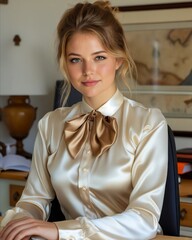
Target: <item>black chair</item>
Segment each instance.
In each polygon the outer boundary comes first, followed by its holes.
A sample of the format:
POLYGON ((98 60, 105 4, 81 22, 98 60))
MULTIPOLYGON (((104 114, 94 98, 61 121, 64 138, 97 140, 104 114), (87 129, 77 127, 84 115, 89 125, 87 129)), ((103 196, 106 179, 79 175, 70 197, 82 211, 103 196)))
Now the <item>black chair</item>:
MULTIPOLYGON (((54 104, 53 108, 55 109, 62 106, 62 89, 64 84, 64 80, 57 80, 56 83, 55 89, 54 104)), ((65 106, 69 106, 73 105, 73 104, 78 102, 81 101, 82 97, 82 96, 72 85, 71 90, 71 91, 66 104, 65 105, 65 106)))
MULTIPOLYGON (((173 236, 180 236, 180 211, 179 192, 178 177, 176 152, 175 141, 173 133, 170 127, 168 125, 168 171, 165 192, 163 206, 159 222, 163 230, 164 235, 173 236)), ((61 213, 59 204, 57 199, 54 199, 50 217, 49 220, 52 221, 60 221, 65 219, 63 214, 61 213)), ((73 87, 69 97, 68 105, 71 105, 81 100, 81 96, 73 87)), ((61 79, 56 82, 56 88, 55 92, 56 96, 61 96, 61 89, 63 82, 61 79)), ((55 100, 54 109, 61 106, 60 100, 55 96, 55 100)))
POLYGON ((176 152, 175 141, 173 133, 170 127, 168 125, 168 171, 166 185, 163 206, 159 223, 163 229, 164 235, 173 236, 179 236, 180 234, 180 211, 179 190, 178 176, 177 165, 177 161, 176 152))

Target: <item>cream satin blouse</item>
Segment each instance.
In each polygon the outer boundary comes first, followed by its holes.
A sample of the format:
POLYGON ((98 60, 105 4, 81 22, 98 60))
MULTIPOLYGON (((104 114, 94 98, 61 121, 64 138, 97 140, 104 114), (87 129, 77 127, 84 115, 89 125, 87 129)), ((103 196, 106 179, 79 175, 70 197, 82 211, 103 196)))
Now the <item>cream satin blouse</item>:
POLYGON ((98 240, 151 239, 156 235, 160 228, 158 223, 162 207, 167 171, 168 153, 167 130, 167 124, 165 119, 158 109, 149 109, 136 102, 125 98, 118 89, 111 99, 98 109, 102 114, 115 117, 118 124, 118 136, 116 141, 109 150, 99 157, 93 157, 91 152, 89 143, 87 141, 75 160, 71 158, 66 148, 63 131, 64 123, 77 115, 90 112, 92 109, 84 100, 76 104, 69 108, 60 108, 46 114, 39 122, 39 129, 35 143, 32 166, 25 189, 20 200, 17 205, 13 210, 9 210, 4 220, 4 224, 12 218, 18 217, 26 214, 46 220, 50 212, 50 202, 56 194, 60 203, 63 212, 67 220, 60 222, 55 222, 59 230, 60 239, 72 239, 81 240, 85 239, 98 240))

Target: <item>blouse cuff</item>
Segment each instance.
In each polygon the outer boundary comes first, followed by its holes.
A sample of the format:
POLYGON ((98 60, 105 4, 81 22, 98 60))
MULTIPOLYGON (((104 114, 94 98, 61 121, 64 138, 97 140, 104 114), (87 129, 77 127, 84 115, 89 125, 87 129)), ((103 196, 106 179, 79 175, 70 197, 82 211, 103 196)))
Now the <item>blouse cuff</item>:
POLYGON ((58 222, 55 222, 59 232, 59 240, 72 240, 70 239, 79 240, 83 240, 88 239, 99 231, 87 218, 83 217, 80 217, 75 220, 70 220, 58 222))
POLYGON ((5 216, 2 220, 1 223, 1 227, 2 227, 6 226, 8 222, 12 220, 17 219, 24 217, 33 217, 29 212, 21 208, 17 207, 16 207, 12 209, 7 211, 5 216))
POLYGON ((72 240, 70 239, 78 240, 82 240, 84 239, 84 235, 80 224, 78 220, 65 220, 67 221, 54 222, 56 225, 58 229, 59 233, 59 240, 72 240))

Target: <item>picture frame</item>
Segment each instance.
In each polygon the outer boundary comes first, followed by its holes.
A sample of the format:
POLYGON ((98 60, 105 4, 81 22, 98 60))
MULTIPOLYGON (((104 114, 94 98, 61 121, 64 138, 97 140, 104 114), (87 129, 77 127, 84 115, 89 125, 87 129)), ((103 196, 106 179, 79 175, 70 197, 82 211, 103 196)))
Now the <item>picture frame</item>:
POLYGON ((0 4, 8 4, 8 0, 0 0, 0 4))
POLYGON ((192 6, 192 5, 191 1, 185 1, 183 2, 174 0, 174 3, 173 1, 167 2, 166 0, 163 4, 162 0, 161 2, 156 1, 154 4, 154 1, 141 0, 142 4, 140 4, 134 5, 134 4, 127 6, 119 6, 118 9, 121 12, 139 11, 159 10, 168 9, 176 9, 187 8, 191 8, 192 6))
MULTIPOLYGON (((119 7, 118 18, 122 24, 126 34, 129 36, 128 45, 131 53, 133 45, 137 46, 137 50, 139 49, 138 45, 140 39, 140 45, 142 46, 141 37, 138 35, 141 31, 143 35, 148 34, 153 32, 157 32, 161 35, 163 31, 167 32, 180 30, 176 32, 181 32, 183 37, 183 29, 188 29, 189 33, 187 41, 188 41, 187 46, 192 51, 192 2, 181 2, 179 3, 163 3, 139 5, 121 6, 119 7), (132 38, 134 44, 130 44, 130 39, 132 38), (137 33, 134 38, 133 32, 137 33), (131 33, 133 36, 130 37, 131 33)), ((180 84, 170 85, 161 85, 152 83, 145 85, 136 84, 132 86, 131 94, 134 100, 136 95, 139 96, 142 103, 144 98, 151 98, 154 103, 156 98, 156 105, 151 107, 157 107, 161 109, 173 131, 175 136, 186 137, 192 137, 192 84, 184 86, 180 84), (164 112, 161 108, 163 105, 160 108, 157 103, 164 104, 167 108, 166 97, 169 104, 173 98, 172 102, 174 107, 170 109, 174 111, 164 112), (164 100, 159 101, 160 97, 164 100), (173 101, 177 98, 177 102, 173 101)), ((172 64, 170 60, 168 64, 172 64)), ((136 98, 135 100, 140 101, 136 98)))

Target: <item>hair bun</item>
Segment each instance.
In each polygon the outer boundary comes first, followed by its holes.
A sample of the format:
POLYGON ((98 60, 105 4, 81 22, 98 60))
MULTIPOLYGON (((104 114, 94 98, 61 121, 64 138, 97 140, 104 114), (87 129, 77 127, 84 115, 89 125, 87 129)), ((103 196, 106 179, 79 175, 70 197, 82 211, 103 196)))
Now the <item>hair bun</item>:
POLYGON ((118 11, 118 8, 116 7, 112 7, 111 3, 109 2, 111 1, 103 1, 97 0, 99 1, 96 1, 92 4, 96 5, 105 10, 107 10, 113 13, 118 11))

